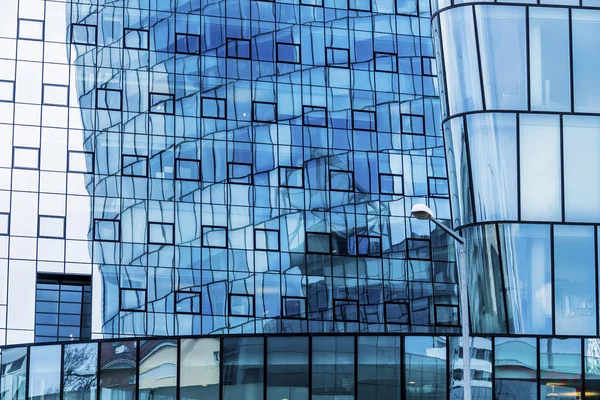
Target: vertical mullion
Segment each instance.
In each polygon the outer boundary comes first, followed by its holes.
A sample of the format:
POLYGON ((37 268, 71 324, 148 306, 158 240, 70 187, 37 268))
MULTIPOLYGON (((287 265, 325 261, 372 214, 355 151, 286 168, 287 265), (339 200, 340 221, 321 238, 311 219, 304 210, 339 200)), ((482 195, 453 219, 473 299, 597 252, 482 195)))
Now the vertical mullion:
POLYGON ((482 111, 487 109, 485 92, 483 75, 482 66, 482 60, 480 48, 480 43, 478 33, 477 15, 475 6, 471 6, 472 13, 476 51, 478 67, 479 80, 481 93, 482 105, 482 111))

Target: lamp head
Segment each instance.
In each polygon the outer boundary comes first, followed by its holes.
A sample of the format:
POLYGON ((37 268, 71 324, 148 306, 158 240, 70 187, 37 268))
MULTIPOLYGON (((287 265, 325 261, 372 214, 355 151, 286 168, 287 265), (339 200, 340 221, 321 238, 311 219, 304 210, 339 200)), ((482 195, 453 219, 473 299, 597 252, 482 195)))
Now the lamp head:
POLYGON ((417 204, 412 207, 411 212, 411 216, 417 219, 422 220, 431 220, 435 219, 435 217, 434 213, 430 208, 423 204, 417 204))

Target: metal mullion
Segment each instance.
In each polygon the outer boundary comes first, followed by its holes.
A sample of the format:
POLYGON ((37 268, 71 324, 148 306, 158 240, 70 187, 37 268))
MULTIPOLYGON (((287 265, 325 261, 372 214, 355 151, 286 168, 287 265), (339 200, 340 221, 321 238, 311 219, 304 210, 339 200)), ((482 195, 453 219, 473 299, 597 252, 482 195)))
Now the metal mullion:
POLYGON ((571 101, 571 113, 575 113, 574 80, 574 73, 573 50, 573 33, 572 12, 572 8, 568 8, 568 19, 569 41, 569 61, 570 73, 570 88, 569 86, 571 101))

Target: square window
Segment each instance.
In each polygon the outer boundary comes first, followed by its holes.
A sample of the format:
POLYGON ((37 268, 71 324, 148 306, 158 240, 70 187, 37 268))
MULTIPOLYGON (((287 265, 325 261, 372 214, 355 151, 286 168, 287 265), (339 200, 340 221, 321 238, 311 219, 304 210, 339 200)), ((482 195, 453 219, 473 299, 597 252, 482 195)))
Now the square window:
POLYGON ((183 54, 191 54, 200 55, 200 47, 201 43, 200 39, 200 35, 180 33, 176 33, 176 52, 183 54))
POLYGON ((149 112, 152 114, 161 114, 174 115, 174 95, 170 94, 158 93, 150 93, 150 105, 149 112))
POLYGON ((330 234, 328 233, 306 232, 306 241, 307 247, 306 251, 309 253, 314 253, 327 254, 331 253, 331 243, 330 234))
POLYGON ((448 179, 443 178, 428 177, 428 187, 429 195, 433 197, 449 197, 449 190, 448 179))
POLYGON ((202 226, 202 246, 206 247, 227 248, 227 228, 220 226, 202 226))
POLYGON ((402 123, 402 133, 417 134, 425 134, 425 126, 424 117, 420 115, 403 114, 401 119, 402 123))
POLYGON ((398 59, 397 54, 389 53, 376 52, 374 55, 375 71, 382 72, 389 72, 394 73, 398 72, 398 59))
POLYGON ((275 122, 277 118, 277 108, 275 103, 257 102, 253 102, 253 107, 252 109, 253 113, 252 117, 253 121, 262 122, 275 122))
POLYGON ((166 245, 170 245, 174 243, 174 224, 170 223, 148 222, 148 244, 166 245))
POLYGON ((94 152, 87 152, 68 150, 68 163, 67 168, 68 172, 83 173, 94 173, 94 152))
POLYGON ((376 119, 375 112, 373 111, 356 110, 352 110, 352 119, 353 129, 359 130, 372 131, 376 131, 376 119))
POLYGON ((243 184, 252 185, 252 164, 230 162, 228 165, 228 179, 229 183, 238 184, 243 184))
POLYGON ((256 250, 279 251, 279 230, 263 229, 254 229, 254 241, 256 250))
POLYGON ((238 294, 229 294, 229 312, 230 316, 252 317, 255 315, 254 304, 254 295, 238 294))
POLYGON ((148 157, 144 156, 132 155, 122 154, 122 176, 143 177, 148 177, 148 157))
POLYGON ((197 292, 185 291, 176 291, 175 313, 192 314, 201 314, 201 293, 197 292))
POLYGON ((149 49, 149 31, 141 29, 124 29, 124 46, 126 49, 145 50, 149 49))
POLYGON ((43 41, 44 39, 44 20, 18 19, 18 38, 23 39, 43 41))
POLYGON ((71 24, 71 43, 75 44, 90 45, 96 45, 97 41, 97 28, 95 25, 77 24, 71 24))
POLYGON ((17 147, 13 147, 13 168, 30 169, 39 169, 39 148, 17 147))
POLYGON ((175 161, 175 177, 180 180, 199 181, 201 180, 201 164, 200 160, 182 159, 177 158, 175 161))
POLYGON ((277 43, 277 61, 285 63, 300 63, 300 45, 287 43, 277 43))
POLYGON ((383 174, 379 174, 380 194, 399 195, 403 195, 403 176, 398 174, 383 174))
POLYGON ((349 67, 350 56, 349 49, 341 48, 327 47, 326 50, 327 60, 327 65, 330 66, 345 67, 349 67))
POLYGON ((348 0, 348 8, 349 10, 358 11, 363 11, 370 12, 371 10, 371 0, 348 0))
POLYGON ((0 80, 0 101, 9 102, 13 102, 14 100, 15 88, 15 82, 13 81, 0 80))
POLYGON ((103 241, 110 241, 115 242, 120 240, 120 220, 112 220, 96 219, 94 222, 94 240, 103 241))
POLYGON ((301 0, 300 4, 302 5, 306 5, 319 7, 323 7, 323 0, 301 0))
POLYGON ((437 66, 436 61, 434 57, 425 57, 425 56, 421 58, 422 60, 422 72, 424 76, 436 76, 437 74, 437 66))
POLYGON ((302 188, 304 183, 303 172, 303 168, 299 167, 294 167, 281 166, 279 169, 279 183, 281 187, 292 188, 302 188))
POLYGON ((227 44, 227 57, 233 58, 246 59, 251 59, 250 44, 250 40, 244 39, 238 39, 232 38, 234 39, 228 39, 227 44))
POLYGON ((97 92, 97 109, 102 110, 113 110, 117 111, 122 109, 122 95, 121 90, 115 89, 104 89, 98 88, 96 94, 97 92))
POLYGON ((69 87, 65 85, 44 84, 42 94, 43 92, 43 101, 42 101, 44 105, 65 106, 69 106, 69 87))
POLYGON ((358 306, 358 302, 354 300, 338 300, 334 299, 334 319, 337 321, 345 321, 354 322, 358 321, 359 317, 358 306))
POLYGON ((142 289, 131 289, 121 288, 120 290, 121 294, 120 299, 120 311, 146 311, 146 290, 142 289))
POLYGON ((306 311, 306 297, 282 296, 282 309, 284 318, 295 319, 306 319, 307 316, 306 311))
POLYGON ((330 190, 335 191, 344 191, 349 192, 354 191, 354 183, 353 172, 351 171, 330 170, 330 190))
POLYGON ((437 325, 450 326, 459 326, 459 321, 458 306, 454 305, 435 305, 435 322, 437 325))
POLYGON ((357 253, 359 256, 374 257, 381 257, 381 236, 373 236, 357 235, 357 253))
POLYGON ((10 229, 10 215, 11 214, 2 212, 1 214, 0 212, 0 235, 9 235, 10 229))
POLYGON ((415 0, 396 0, 396 13, 398 14, 409 15, 416 15, 418 14, 417 9, 417 1, 415 0))
POLYGON ((407 239, 408 257, 409 259, 418 260, 431 260, 431 244, 430 240, 424 239, 407 239))
POLYGON ((405 302, 385 302, 385 322, 392 324, 410 324, 409 304, 405 302))
POLYGON ((303 124, 306 126, 327 127, 327 107, 307 106, 303 106, 303 124))
POLYGON ((65 224, 65 217, 59 216, 52 216, 40 215, 38 223, 38 237, 55 238, 64 238, 65 224))
POLYGON ((226 119, 226 100, 217 98, 209 98, 203 97, 201 100, 202 117, 209 118, 226 119))

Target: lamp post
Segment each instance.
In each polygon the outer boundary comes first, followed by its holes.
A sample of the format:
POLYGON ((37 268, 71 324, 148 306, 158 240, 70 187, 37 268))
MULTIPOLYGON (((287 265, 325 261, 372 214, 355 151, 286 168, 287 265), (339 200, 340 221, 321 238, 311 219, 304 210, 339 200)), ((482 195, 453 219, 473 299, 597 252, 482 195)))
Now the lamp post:
POLYGON ((465 244, 465 240, 460 235, 437 220, 432 210, 424 204, 415 204, 411 210, 411 216, 419 220, 427 220, 432 222, 438 226, 452 237, 459 245, 459 257, 458 268, 460 291, 460 303, 459 307, 462 326, 463 352, 463 382, 464 386, 463 391, 465 400, 471 400, 471 374, 470 361, 471 357, 470 350, 470 322, 468 312, 467 285, 465 244))

